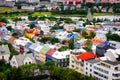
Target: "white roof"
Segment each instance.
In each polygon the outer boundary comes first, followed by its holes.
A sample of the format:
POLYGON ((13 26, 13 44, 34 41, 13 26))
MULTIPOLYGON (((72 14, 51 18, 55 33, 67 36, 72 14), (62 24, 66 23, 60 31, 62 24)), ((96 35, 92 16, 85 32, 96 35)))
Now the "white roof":
POLYGON ((4 39, 6 40, 8 40, 12 37, 10 36, 5 36, 4 39))
POLYGON ((62 59, 66 58, 66 56, 70 54, 70 51, 65 51, 61 52, 57 51, 52 55, 53 58, 58 59, 62 59))
POLYGON ((100 60, 108 60, 107 57, 100 57, 100 60))
POLYGON ((40 49, 44 46, 38 46, 34 49, 36 52, 40 52, 40 49))
POLYGON ((64 32, 60 32, 56 34, 56 37, 62 40, 66 39, 68 34, 66 31, 64 32))
POLYGON ((30 43, 30 40, 26 38, 22 37, 18 38, 20 39, 15 40, 14 44, 19 45, 25 46, 29 41, 30 43))
POLYGON ((75 49, 71 51, 74 52, 78 52, 76 53, 81 52, 86 52, 86 49, 85 51, 82 47, 81 49, 75 49))

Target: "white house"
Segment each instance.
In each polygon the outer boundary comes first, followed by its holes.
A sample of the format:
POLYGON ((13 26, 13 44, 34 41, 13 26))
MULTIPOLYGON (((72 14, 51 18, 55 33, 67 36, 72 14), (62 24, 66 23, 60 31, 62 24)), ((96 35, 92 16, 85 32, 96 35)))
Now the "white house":
POLYGON ((29 51, 29 50, 28 46, 25 46, 29 44, 27 43, 32 44, 32 42, 28 39, 24 37, 20 37, 19 39, 15 40, 13 45, 17 51, 18 51, 22 50, 19 48, 22 47, 23 48, 23 52, 25 52, 29 51))
POLYGON ((40 60, 40 51, 43 46, 44 45, 40 45, 40 43, 33 43, 29 48, 31 52, 32 50, 33 56, 34 56, 36 60, 40 60))
POLYGON ((24 55, 21 54, 13 56, 11 60, 10 61, 10 65, 13 67, 18 67, 22 65, 27 64, 36 63, 36 62, 32 54, 22 54, 24 55))
POLYGON ((69 63, 69 59, 70 51, 61 51, 63 52, 56 51, 52 56, 52 60, 55 61, 55 62, 57 66, 68 67, 69 63))
POLYGON ((65 30, 68 31, 73 31, 76 27, 76 25, 74 24, 65 24, 64 27, 65 30))
POLYGON ((8 45, 1 45, 0 48, 0 59, 3 59, 8 62, 9 60, 10 55, 10 51, 8 45))
POLYGON ((109 41, 108 45, 110 45, 110 46, 115 48, 118 49, 120 48, 120 42, 113 41, 109 41))

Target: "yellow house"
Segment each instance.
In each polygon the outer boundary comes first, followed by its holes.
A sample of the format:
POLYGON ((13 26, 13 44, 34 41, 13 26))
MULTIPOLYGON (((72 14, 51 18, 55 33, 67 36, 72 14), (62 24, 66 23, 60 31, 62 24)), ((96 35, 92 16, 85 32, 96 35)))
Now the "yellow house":
POLYGON ((42 47, 40 51, 40 61, 44 63, 45 63, 46 59, 46 55, 47 51, 51 48, 50 47, 46 45, 42 47))

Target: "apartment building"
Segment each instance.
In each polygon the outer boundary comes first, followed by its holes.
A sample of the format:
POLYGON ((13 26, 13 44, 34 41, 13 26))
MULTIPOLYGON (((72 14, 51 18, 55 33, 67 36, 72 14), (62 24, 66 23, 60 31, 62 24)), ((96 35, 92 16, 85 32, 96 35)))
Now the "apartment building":
POLYGON ((76 53, 71 53, 70 56, 69 68, 72 69, 77 70, 75 71, 82 73, 80 74, 84 74, 84 66, 85 68, 84 62, 95 57, 95 54, 91 52, 81 52, 83 51, 76 53))
POLYGON ((120 61, 112 62, 114 61, 105 60, 107 61, 102 61, 96 64, 94 64, 93 69, 93 74, 92 75, 98 80, 120 80, 120 61))
POLYGON ((84 74, 90 76, 95 76, 93 74, 94 64, 96 64, 100 61, 93 59, 91 59, 84 62, 84 74))

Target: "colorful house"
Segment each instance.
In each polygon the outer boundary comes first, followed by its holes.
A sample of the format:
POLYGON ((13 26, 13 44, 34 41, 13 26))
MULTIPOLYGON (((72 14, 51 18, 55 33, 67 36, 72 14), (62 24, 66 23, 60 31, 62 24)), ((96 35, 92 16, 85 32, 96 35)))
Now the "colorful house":
POLYGON ((42 47, 40 51, 40 61, 44 63, 45 63, 46 59, 46 54, 50 49, 50 47, 46 45, 42 47))
POLYGON ((46 61, 52 60, 52 56, 56 51, 56 50, 51 48, 51 49, 48 50, 46 54, 46 61))

